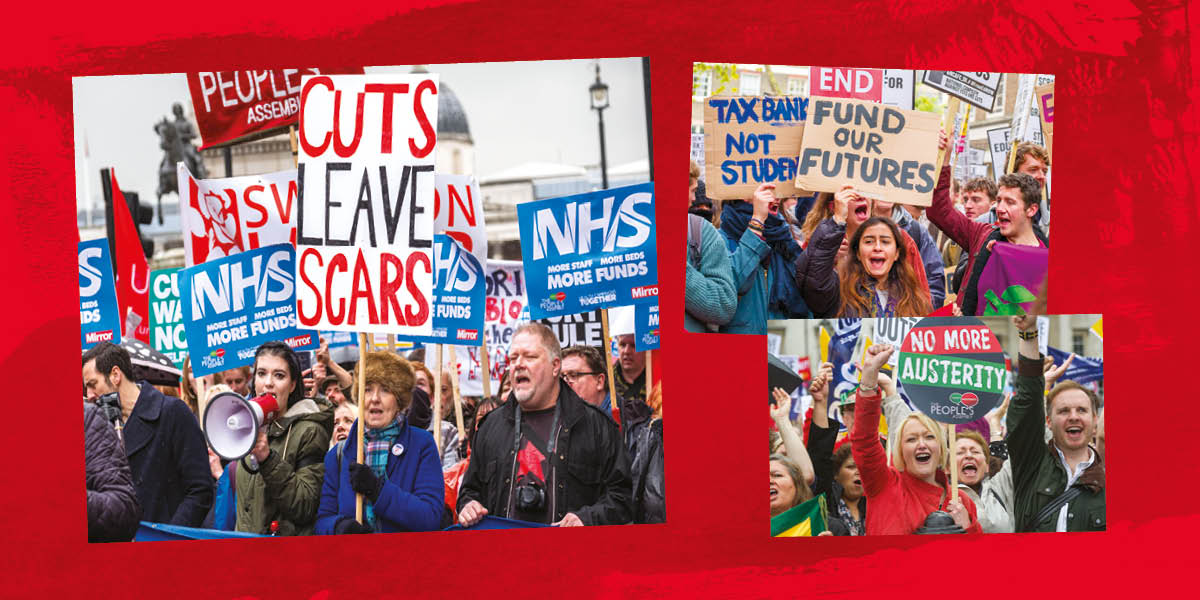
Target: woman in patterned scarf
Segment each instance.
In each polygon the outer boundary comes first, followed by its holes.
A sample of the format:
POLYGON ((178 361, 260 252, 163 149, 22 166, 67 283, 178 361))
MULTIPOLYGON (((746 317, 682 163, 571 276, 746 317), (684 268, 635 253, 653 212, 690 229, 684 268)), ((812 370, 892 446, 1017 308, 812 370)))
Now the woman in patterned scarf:
POLYGON ((365 396, 359 404, 360 417, 352 427, 343 450, 335 447, 325 456, 325 474, 316 526, 317 534, 336 534, 435 530, 441 526, 445 493, 438 450, 429 432, 409 425, 403 411, 411 403, 415 372, 408 361, 390 352, 373 352, 365 356, 365 396), (357 463, 357 428, 364 425, 364 464, 357 463), (363 522, 356 520, 356 493, 364 496, 363 522))

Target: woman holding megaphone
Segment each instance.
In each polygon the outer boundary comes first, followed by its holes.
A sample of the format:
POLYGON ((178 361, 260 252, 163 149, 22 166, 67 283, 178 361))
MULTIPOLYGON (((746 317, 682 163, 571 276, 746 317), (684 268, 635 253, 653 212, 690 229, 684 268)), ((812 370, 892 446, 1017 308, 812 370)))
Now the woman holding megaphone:
POLYGON ((867 514, 866 535, 888 535, 933 532, 926 524, 930 515, 936 511, 946 512, 953 523, 937 532, 981 533, 974 502, 952 489, 946 475, 948 453, 941 426, 924 414, 914 412, 900 423, 888 423, 893 467, 888 466, 885 451, 879 443, 877 425, 880 419, 882 395, 879 388, 886 387, 889 395, 894 394, 894 384, 878 372, 895 350, 891 344, 876 344, 866 350, 860 385, 856 393, 855 414, 850 440, 854 462, 858 467, 863 489, 871 509, 867 514))
POLYGON ((432 436, 428 431, 410 425, 404 411, 411 403, 414 384, 414 370, 408 361, 391 352, 366 353, 364 367, 365 396, 359 404, 359 418, 352 427, 344 445, 330 450, 324 457, 324 476, 316 525, 317 534, 337 534, 437 530, 441 524, 444 508, 445 487, 439 453, 432 436), (364 426, 364 465, 356 462, 358 437, 357 428, 364 426), (356 521, 356 496, 360 492, 364 497, 363 521, 356 521))
POLYGON ((236 498, 236 530, 241 532, 283 535, 311 535, 313 531, 324 473, 323 458, 329 446, 333 428, 333 407, 303 398, 300 362, 295 352, 283 342, 273 341, 262 344, 256 352, 253 370, 253 397, 270 395, 278 405, 279 418, 264 417, 268 422, 257 428, 257 435, 250 452, 236 462, 233 490, 236 498))

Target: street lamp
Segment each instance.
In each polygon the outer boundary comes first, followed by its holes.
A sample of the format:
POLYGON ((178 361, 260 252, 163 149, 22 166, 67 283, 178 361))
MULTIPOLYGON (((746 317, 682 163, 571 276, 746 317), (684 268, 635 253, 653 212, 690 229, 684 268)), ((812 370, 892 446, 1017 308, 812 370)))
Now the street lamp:
POLYGON ((600 80, 600 65, 596 63, 596 80, 589 88, 592 109, 597 111, 599 127, 600 151, 600 168, 602 180, 602 189, 608 189, 607 166, 603 114, 603 110, 609 107, 608 86, 600 80))

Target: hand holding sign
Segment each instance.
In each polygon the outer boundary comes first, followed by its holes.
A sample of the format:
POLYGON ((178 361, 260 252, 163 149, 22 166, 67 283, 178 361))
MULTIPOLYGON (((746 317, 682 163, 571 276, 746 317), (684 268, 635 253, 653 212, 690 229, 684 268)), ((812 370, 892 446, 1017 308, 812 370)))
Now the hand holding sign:
POLYGON ((778 203, 773 192, 777 185, 770 183, 764 183, 759 185, 753 194, 746 200, 752 203, 753 207, 753 218, 761 221, 765 221, 769 214, 777 213, 778 203))
POLYGON ((834 201, 833 219, 837 224, 842 225, 846 223, 848 215, 848 206, 850 202, 861 198, 852 185, 846 184, 834 195, 833 203, 834 201))

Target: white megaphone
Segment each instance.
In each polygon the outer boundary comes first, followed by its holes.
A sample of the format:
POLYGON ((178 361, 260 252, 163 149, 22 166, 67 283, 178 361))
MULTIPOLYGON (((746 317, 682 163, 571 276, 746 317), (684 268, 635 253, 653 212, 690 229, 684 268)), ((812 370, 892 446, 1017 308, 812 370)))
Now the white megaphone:
POLYGON ((206 406, 203 418, 205 436, 210 446, 217 455, 226 460, 238 460, 250 452, 254 445, 260 428, 274 419, 280 407, 272 394, 265 394, 248 400, 233 392, 223 392, 213 397, 206 406))

